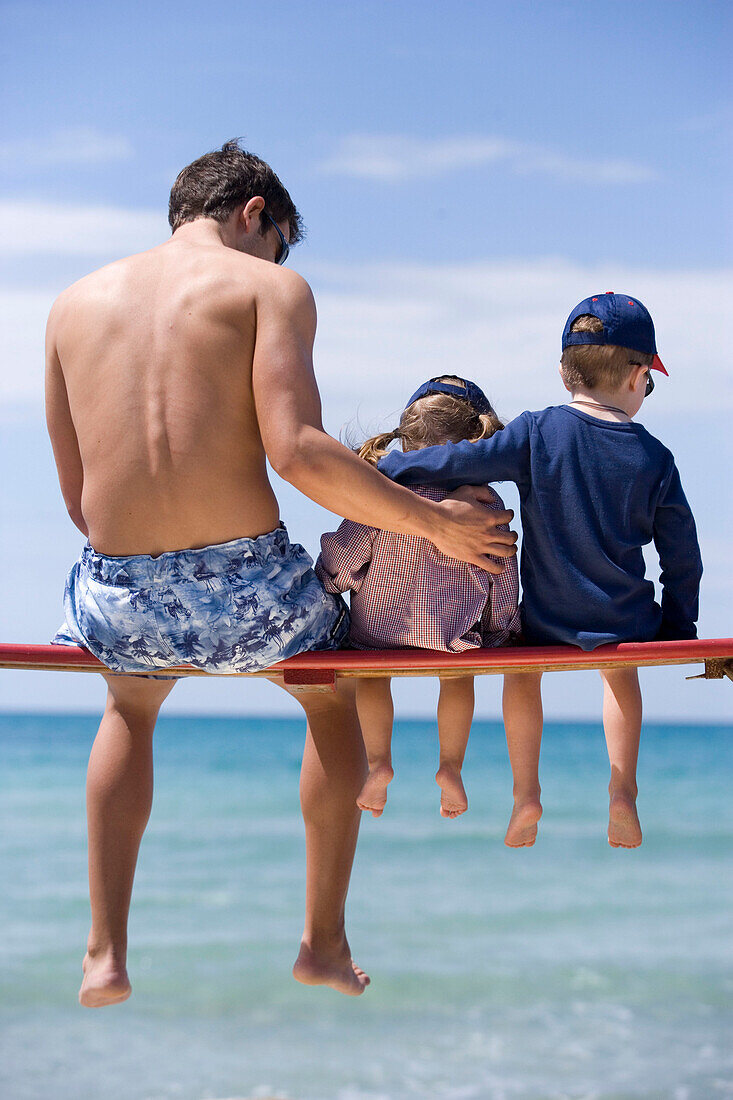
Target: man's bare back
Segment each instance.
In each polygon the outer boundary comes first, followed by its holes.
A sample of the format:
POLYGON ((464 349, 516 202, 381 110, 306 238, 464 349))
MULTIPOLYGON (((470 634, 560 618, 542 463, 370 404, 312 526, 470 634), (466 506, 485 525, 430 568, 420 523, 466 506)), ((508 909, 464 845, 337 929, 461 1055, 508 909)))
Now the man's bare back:
POLYGON ((51 322, 83 470, 81 510, 93 548, 104 555, 156 554, 185 547, 200 547, 270 532, 279 522, 278 505, 268 480, 252 390, 252 367, 258 304, 266 302, 273 283, 289 276, 271 263, 223 246, 216 232, 210 244, 199 232, 194 244, 182 229, 163 245, 104 267, 71 286, 57 302, 51 322))

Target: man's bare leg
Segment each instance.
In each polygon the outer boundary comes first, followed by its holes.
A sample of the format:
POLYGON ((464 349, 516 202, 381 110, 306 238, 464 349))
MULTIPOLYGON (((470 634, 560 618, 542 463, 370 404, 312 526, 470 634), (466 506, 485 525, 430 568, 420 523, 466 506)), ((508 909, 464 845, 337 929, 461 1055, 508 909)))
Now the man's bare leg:
POLYGON ((514 847, 533 846, 537 835, 537 824, 542 814, 539 777, 538 773, 543 721, 541 690, 541 673, 517 673, 504 675, 503 712, 509 756, 513 775, 514 806, 504 841, 507 846, 514 847))
POLYGON ((366 775, 366 760, 354 697, 354 685, 344 685, 334 694, 294 694, 305 710, 308 726, 301 775, 301 806, 305 823, 307 873, 305 926, 299 955, 293 969, 294 978, 308 985, 328 985, 340 992, 354 996, 362 993, 371 980, 352 960, 345 930, 345 905, 361 815, 355 802, 366 775))
POLYGON ((394 775, 391 756, 391 744, 394 716, 394 709, 390 686, 390 678, 369 678, 357 679, 356 698, 358 714, 367 756, 368 776, 357 798, 357 805, 362 811, 371 812, 374 817, 382 815, 387 798, 387 788, 394 775))
POLYGON ((636 773, 642 716, 642 703, 637 668, 621 668, 601 671, 604 687, 603 720, 611 772, 609 787, 609 813, 608 842, 613 847, 636 848, 642 843, 642 834, 636 807, 637 790, 636 773))
POLYGON ((92 917, 79 1000, 84 1007, 100 1007, 126 1000, 131 992, 126 966, 128 913, 139 846, 151 810, 153 785, 152 737, 160 706, 173 687, 175 681, 161 681, 125 676, 107 676, 108 691, 106 707, 90 756, 87 778, 87 800, 90 896, 92 917))
POLYGON ((447 677, 440 679, 440 691, 437 712, 440 752, 439 768, 436 774, 436 781, 441 789, 440 813, 443 817, 454 818, 467 811, 468 802, 461 774, 473 716, 475 703, 474 679, 471 675, 453 678, 447 677))

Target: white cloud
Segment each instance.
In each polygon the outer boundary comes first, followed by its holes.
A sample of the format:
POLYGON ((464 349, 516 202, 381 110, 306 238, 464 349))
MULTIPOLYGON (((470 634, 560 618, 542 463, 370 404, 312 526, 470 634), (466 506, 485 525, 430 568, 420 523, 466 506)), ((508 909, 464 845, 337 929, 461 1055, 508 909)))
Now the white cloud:
POLYGON ((502 163, 511 171, 521 174, 540 174, 558 179, 594 184, 623 184, 647 182, 656 178, 656 173, 647 166, 612 158, 593 160, 569 157, 535 145, 512 142, 496 137, 467 136, 448 139, 427 140, 398 135, 378 135, 356 134, 344 137, 334 152, 321 166, 321 170, 330 174, 351 176, 389 183, 440 175, 477 166, 502 163))
POLYGON ((322 164, 322 170, 334 174, 348 175, 390 182, 400 181, 421 176, 436 176, 457 168, 470 167, 508 159, 516 147, 501 139, 472 137, 429 141, 393 135, 352 135, 344 138, 334 154, 322 164))
POLYGON ((592 184, 626 184, 645 183, 656 179, 658 174, 647 166, 620 159, 588 160, 569 157, 560 154, 537 151, 525 148, 513 159, 512 168, 519 174, 541 174, 568 181, 592 184))
POLYGON ((166 217, 159 211, 137 210, 104 205, 84 205, 5 199, 0 201, 0 256, 25 256, 35 254, 78 256, 94 256, 103 259, 110 259, 122 254, 144 250, 162 241, 169 233, 166 217))
POLYGON ((33 169, 51 166, 73 166, 126 161, 134 157, 134 149, 129 139, 89 127, 79 126, 56 131, 50 135, 37 138, 22 138, 0 143, 0 165, 4 170, 33 169))

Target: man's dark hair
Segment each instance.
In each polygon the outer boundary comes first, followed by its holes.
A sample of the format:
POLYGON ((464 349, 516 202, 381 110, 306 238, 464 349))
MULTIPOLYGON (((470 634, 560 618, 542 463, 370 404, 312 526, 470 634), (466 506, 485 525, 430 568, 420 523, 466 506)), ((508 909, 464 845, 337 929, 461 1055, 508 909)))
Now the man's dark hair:
MULTIPOLYGON (((304 238, 304 228, 301 217, 287 191, 277 176, 267 163, 241 147, 238 140, 229 140, 218 150, 214 150, 198 158, 180 172, 171 190, 169 204, 169 224, 174 231, 184 224, 200 217, 212 218, 221 223, 226 222, 235 208, 260 195, 265 201, 265 211, 277 224, 287 221, 289 228, 289 242, 292 246, 304 238)), ((261 218, 261 230, 263 234, 271 227, 267 219, 261 218)))

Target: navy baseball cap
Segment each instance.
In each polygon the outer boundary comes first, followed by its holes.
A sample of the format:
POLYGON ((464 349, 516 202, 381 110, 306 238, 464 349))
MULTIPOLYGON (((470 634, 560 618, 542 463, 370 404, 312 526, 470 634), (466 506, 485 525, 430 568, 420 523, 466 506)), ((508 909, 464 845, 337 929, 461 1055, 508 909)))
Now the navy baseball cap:
POLYGON ((562 336, 562 350, 574 345, 615 345, 655 356, 650 367, 669 375, 657 352, 653 321, 646 307, 638 300, 628 295, 609 291, 585 299, 576 306, 567 319, 562 336), (570 332, 573 323, 580 315, 593 315, 603 323, 603 332, 570 332))
POLYGON ((412 403, 425 396, 432 394, 447 394, 468 401, 478 415, 495 412, 488 399, 480 388, 474 383, 468 380, 460 379, 463 385, 457 385, 440 381, 440 376, 424 383, 407 401, 405 408, 409 407, 412 403))

